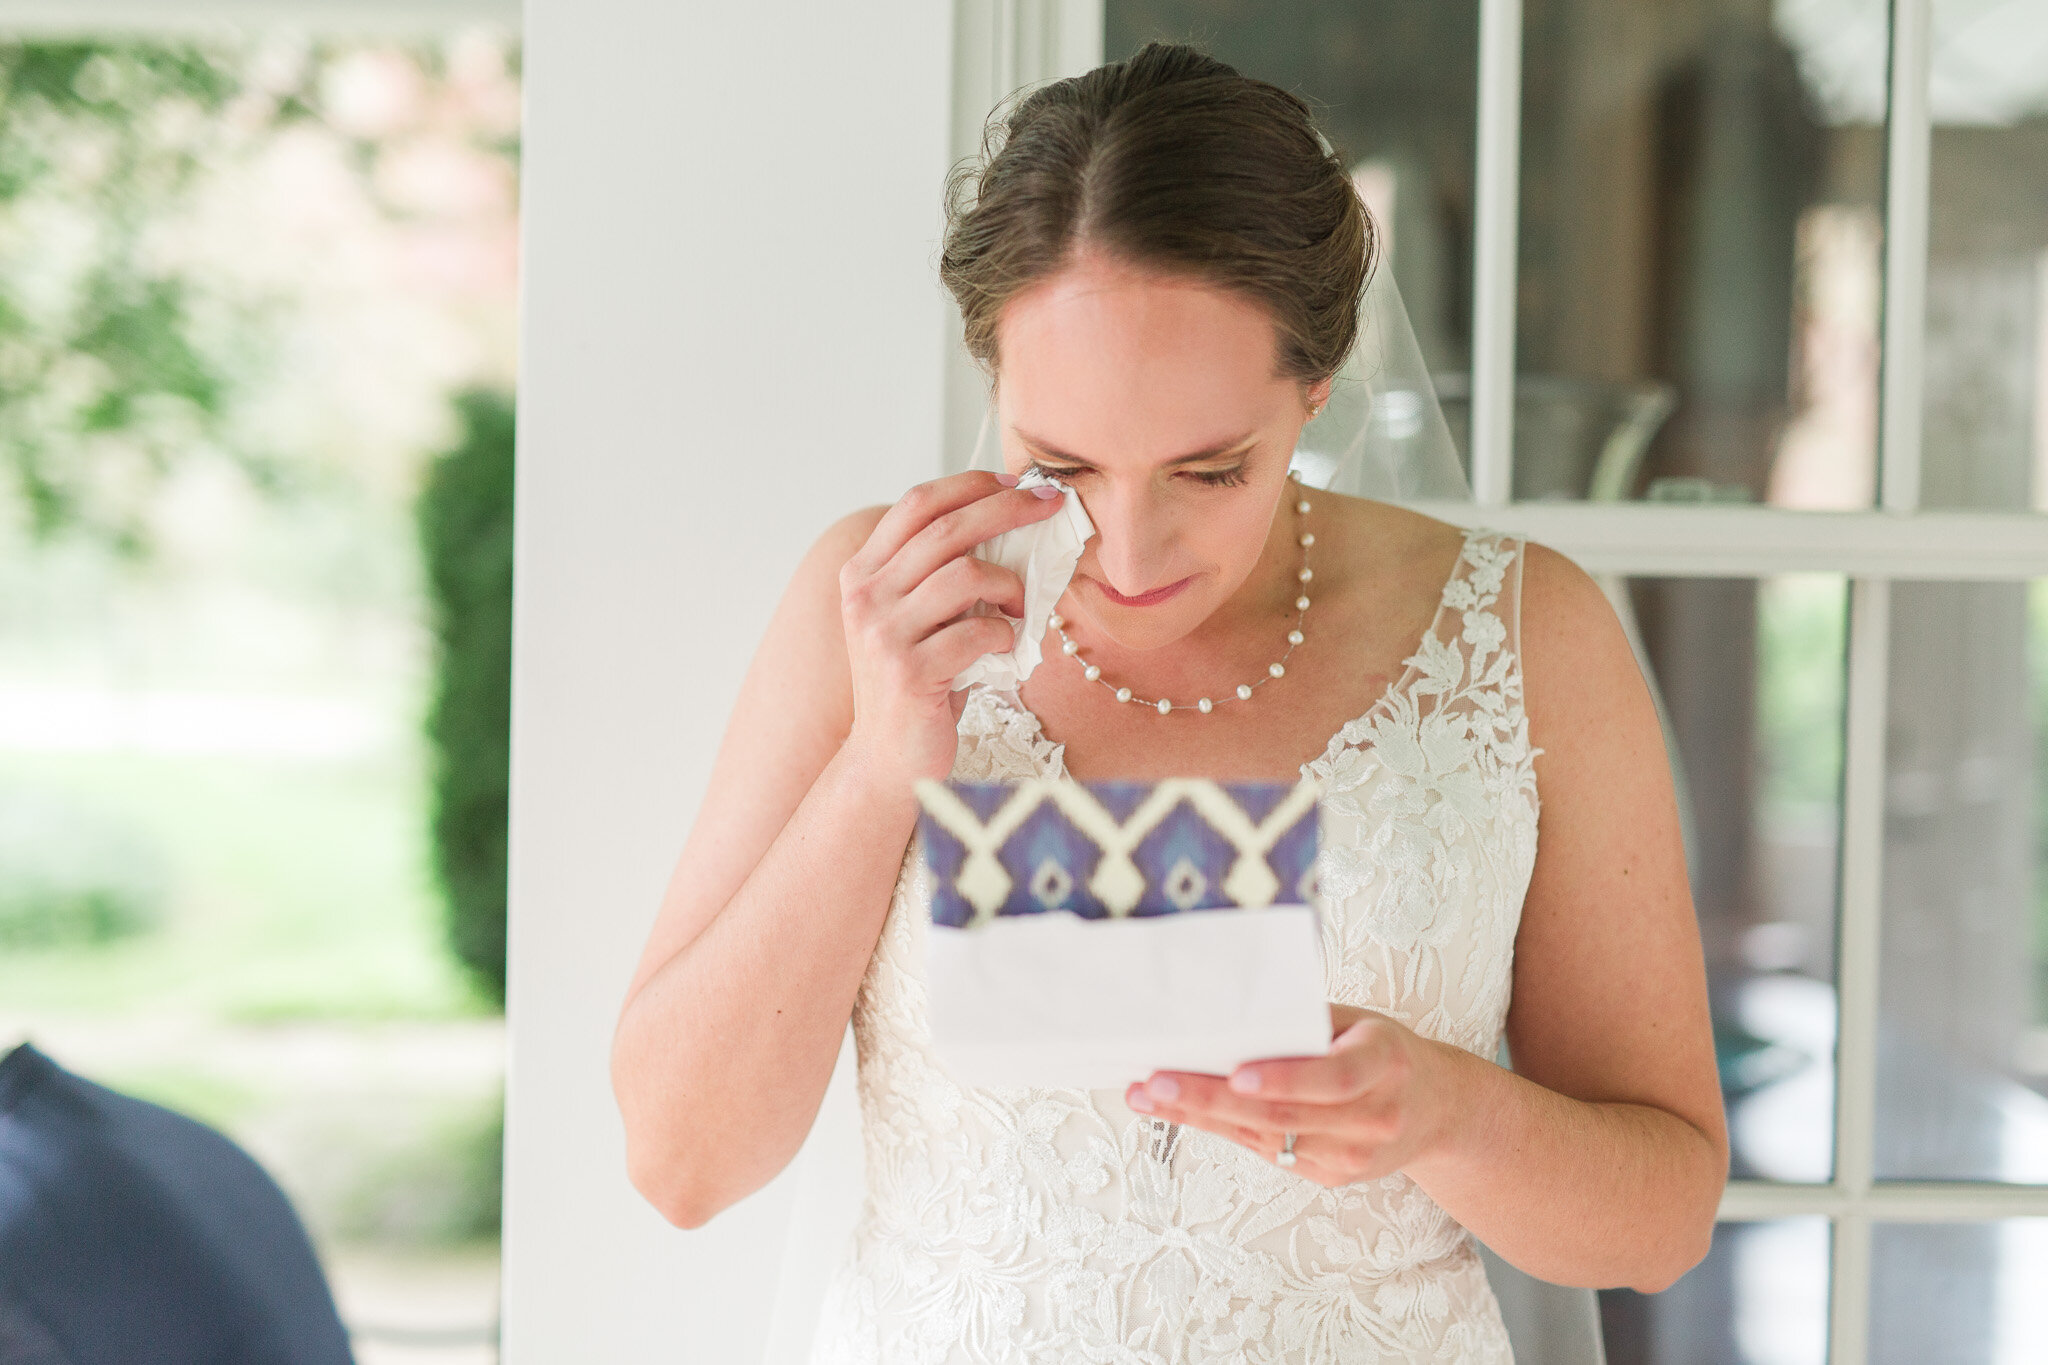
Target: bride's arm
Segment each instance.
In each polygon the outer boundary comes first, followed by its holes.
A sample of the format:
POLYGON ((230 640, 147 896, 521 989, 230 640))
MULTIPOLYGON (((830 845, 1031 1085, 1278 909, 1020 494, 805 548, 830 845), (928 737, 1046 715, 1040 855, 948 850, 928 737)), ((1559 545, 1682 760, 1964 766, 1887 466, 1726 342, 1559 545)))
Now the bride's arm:
POLYGON ((1568 1285, 1663 1290, 1705 1256, 1727 1170, 1727 1147, 1701 953, 1669 767, 1654 706, 1617 620, 1597 586, 1568 559, 1532 545, 1525 566, 1522 620, 1525 696, 1542 802, 1538 854, 1520 921, 1507 1032, 1514 1072, 1373 1013, 1341 1009, 1334 1021, 1345 1029, 1326 1058, 1250 1062, 1225 1079, 1174 1073, 1126 1092, 1133 1107, 1208 1128, 1272 1158, 1286 1130, 1299 1133, 1296 1172, 1333 1186, 1403 1171, 1503 1259, 1540 1278, 1568 1285))
POLYGON ((612 1085, 625 1122, 628 1170, 635 1185, 670 1221, 693 1228, 767 1182, 792 1159, 817 1114, 914 825, 913 780, 950 769, 955 741, 949 679, 979 654, 1010 644, 1010 627, 996 618, 953 619, 979 598, 1021 613, 1022 583, 1005 569, 962 557, 973 544, 1049 513, 1045 501, 1003 488, 986 473, 954 476, 914 490, 892 508, 855 514, 828 531, 800 565, 749 669, 692 830, 675 868, 620 1016, 612 1049, 612 1085))

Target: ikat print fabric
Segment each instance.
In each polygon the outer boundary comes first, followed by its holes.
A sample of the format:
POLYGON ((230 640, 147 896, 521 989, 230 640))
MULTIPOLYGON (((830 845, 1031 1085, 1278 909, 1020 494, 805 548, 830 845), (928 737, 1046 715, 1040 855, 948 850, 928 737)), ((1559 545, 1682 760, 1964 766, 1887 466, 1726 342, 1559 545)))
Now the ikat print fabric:
POLYGON ((1065 912, 1091 920, 1164 915, 1214 909, 1260 908, 1277 903, 1313 904, 1318 831, 1315 783, 1222 783, 1186 778, 1150 783, 1031 779, 1015 783, 921 782, 918 839, 932 876, 931 921, 956 930, 981 926, 999 917, 1065 912))

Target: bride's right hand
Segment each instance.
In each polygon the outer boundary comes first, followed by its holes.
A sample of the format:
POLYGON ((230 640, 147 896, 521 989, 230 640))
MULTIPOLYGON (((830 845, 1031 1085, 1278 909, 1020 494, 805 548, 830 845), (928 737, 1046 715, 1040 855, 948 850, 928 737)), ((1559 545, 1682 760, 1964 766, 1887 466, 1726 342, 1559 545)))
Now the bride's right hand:
POLYGON ((884 514, 862 547, 840 570, 842 620, 851 673, 855 717, 847 743, 868 763, 904 781, 947 776, 955 761, 957 715, 951 688, 953 678, 982 654, 1010 649, 1013 629, 1004 618, 966 614, 977 601, 987 602, 1014 618, 1023 615, 1023 583, 1016 573, 968 554, 973 547, 1005 531, 1050 517, 1061 505, 1056 489, 1016 490, 1016 476, 970 471, 914 486, 884 514))

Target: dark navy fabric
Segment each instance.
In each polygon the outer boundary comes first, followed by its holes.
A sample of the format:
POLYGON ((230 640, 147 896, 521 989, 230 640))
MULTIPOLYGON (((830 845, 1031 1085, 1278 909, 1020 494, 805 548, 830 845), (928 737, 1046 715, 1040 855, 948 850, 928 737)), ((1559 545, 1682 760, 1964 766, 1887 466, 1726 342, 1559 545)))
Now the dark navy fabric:
POLYGON ((281 1189, 233 1142, 200 1123, 85 1081, 25 1043, 0 1060, 0 1365, 352 1365, 347 1337, 308 1237, 281 1189))

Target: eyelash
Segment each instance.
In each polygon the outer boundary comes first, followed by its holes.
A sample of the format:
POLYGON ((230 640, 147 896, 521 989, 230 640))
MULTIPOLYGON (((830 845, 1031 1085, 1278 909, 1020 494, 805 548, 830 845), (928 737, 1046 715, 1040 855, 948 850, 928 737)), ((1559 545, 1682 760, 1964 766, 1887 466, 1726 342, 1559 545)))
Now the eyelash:
MULTIPOLYGON (((1247 481, 1244 466, 1240 465, 1232 468, 1219 471, 1187 471, 1187 476, 1207 486, 1216 487, 1232 487, 1241 486, 1247 481)), ((1063 480, 1070 480, 1076 476, 1087 471, 1079 469, 1055 469, 1034 461, 1030 469, 1042 474, 1063 480)))

